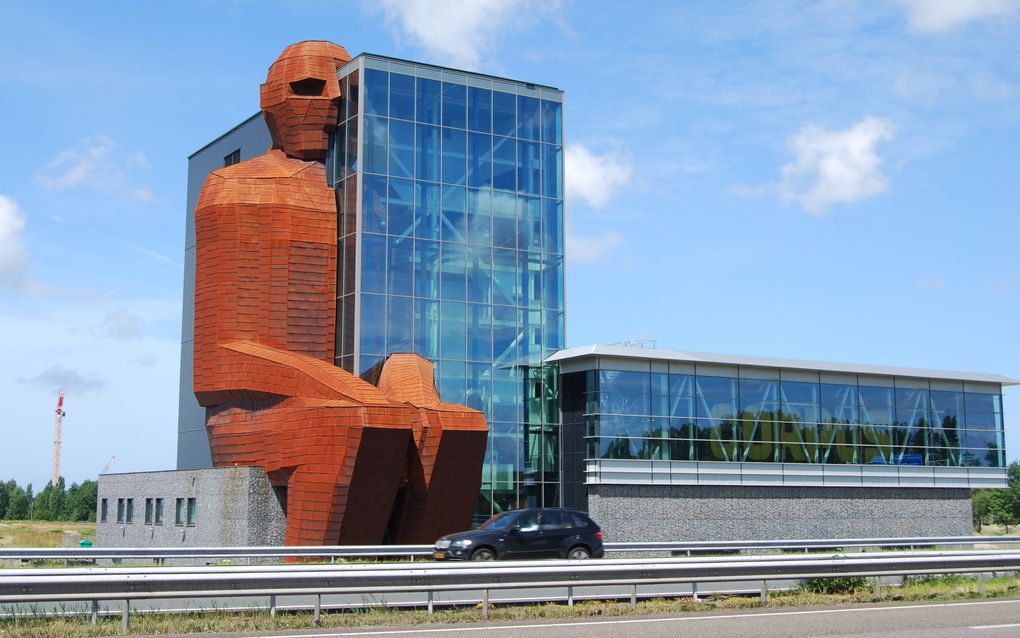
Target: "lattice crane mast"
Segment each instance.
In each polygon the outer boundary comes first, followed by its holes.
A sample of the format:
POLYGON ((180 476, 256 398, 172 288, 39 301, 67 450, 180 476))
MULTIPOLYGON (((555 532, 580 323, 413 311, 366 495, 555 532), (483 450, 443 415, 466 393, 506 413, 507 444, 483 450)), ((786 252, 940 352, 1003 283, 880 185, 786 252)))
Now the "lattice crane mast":
POLYGON ((58 397, 58 401, 55 413, 54 441, 52 471, 52 486, 56 488, 60 475, 61 453, 62 425, 62 419, 66 414, 63 409, 64 397, 64 392, 60 389, 58 397))

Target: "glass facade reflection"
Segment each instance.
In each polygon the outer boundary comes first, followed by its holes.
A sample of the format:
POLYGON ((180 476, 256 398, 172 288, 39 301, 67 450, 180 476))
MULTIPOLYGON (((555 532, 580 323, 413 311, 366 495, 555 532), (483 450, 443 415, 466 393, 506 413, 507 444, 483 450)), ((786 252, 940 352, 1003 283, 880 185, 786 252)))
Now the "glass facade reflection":
POLYGON ((564 374, 563 385, 584 393, 584 401, 565 402, 564 425, 584 423, 585 457, 592 459, 636 459, 700 461, 1004 467, 1002 398, 1000 393, 959 391, 935 389, 936 384, 913 380, 908 387, 879 387, 862 382, 844 384, 740 378, 733 376, 641 372, 601 369, 564 374))
POLYGON ((415 352, 435 363, 437 385, 444 400, 468 405, 485 412, 491 429, 478 512, 480 518, 513 507, 558 504, 559 467, 557 375, 541 361, 564 345, 563 260, 563 155, 562 92, 554 89, 364 55, 340 71, 344 101, 329 161, 336 190, 340 219, 336 364, 359 375, 392 353, 415 352))

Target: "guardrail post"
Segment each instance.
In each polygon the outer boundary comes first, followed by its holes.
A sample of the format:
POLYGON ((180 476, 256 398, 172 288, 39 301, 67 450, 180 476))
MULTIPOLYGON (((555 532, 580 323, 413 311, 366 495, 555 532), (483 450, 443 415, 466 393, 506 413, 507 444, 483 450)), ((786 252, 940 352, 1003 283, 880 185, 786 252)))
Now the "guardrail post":
POLYGON ((979 595, 983 597, 985 596, 984 577, 984 572, 978 572, 978 587, 979 595))
POLYGON ((431 589, 427 593, 427 606, 428 614, 432 617, 434 610, 434 603, 433 605, 434 597, 434 593, 431 589))
POLYGON ((275 618, 277 613, 277 603, 275 594, 271 594, 269 597, 269 609, 271 618, 275 618))
POLYGON ((91 622, 92 626, 97 625, 98 619, 99 601, 94 599, 91 603, 91 622))
POLYGON ((314 625, 319 627, 321 618, 321 594, 317 594, 316 599, 314 611, 314 625))
POLYGON ((568 606, 572 608, 574 604, 573 587, 568 585, 567 590, 568 606))
POLYGON ((763 607, 767 606, 767 581, 763 579, 761 587, 761 604, 763 607))
POLYGON ((631 591, 631 597, 630 601, 631 609, 637 609, 637 584, 633 584, 631 591))
POLYGON ((692 586, 692 598, 693 602, 700 602, 698 594, 698 583, 693 581, 692 586))
POLYGON ((483 618, 488 618, 489 612, 489 590, 485 589, 483 592, 483 599, 482 604, 483 618))
POLYGON ((129 629, 129 620, 130 600, 125 598, 122 614, 122 633, 128 633, 129 629))
POLYGON ((875 580, 875 599, 881 599, 882 595, 881 588, 881 577, 876 575, 875 580))

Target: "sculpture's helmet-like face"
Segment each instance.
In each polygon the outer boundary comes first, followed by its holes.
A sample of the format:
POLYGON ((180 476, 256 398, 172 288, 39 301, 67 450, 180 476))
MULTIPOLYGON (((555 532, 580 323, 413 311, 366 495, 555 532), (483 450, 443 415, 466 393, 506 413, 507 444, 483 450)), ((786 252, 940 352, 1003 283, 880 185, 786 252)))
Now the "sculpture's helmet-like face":
POLYGON ((282 150, 289 156, 305 160, 320 160, 325 159, 329 132, 336 127, 340 97, 337 69, 350 61, 350 56, 343 47, 324 41, 305 41, 287 47, 270 68, 265 83, 261 85, 261 106, 273 140, 273 146, 282 150))

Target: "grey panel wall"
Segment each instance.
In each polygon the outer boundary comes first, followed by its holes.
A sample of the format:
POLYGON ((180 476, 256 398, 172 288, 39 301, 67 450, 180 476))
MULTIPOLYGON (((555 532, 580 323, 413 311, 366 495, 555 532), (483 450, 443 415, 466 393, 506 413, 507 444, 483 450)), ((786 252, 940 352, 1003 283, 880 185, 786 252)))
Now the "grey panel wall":
POLYGON ((803 487, 589 485, 588 512, 603 528, 607 542, 846 538, 968 535, 972 533, 970 490, 953 488, 825 488, 803 487))
POLYGON ((286 516, 263 469, 254 467, 230 467, 213 469, 101 475, 99 479, 96 544, 100 547, 178 547, 283 545, 286 516), (194 498, 196 507, 194 524, 175 524, 175 500, 194 498), (146 523, 146 499, 163 498, 162 524, 146 523), (133 499, 132 522, 118 522, 117 499, 133 499), (102 503, 106 499, 107 520, 102 522, 102 503))
POLYGON ((183 294, 182 331, 177 463, 177 469, 208 468, 212 466, 210 452, 204 426, 204 409, 198 405, 193 392, 192 364, 193 360, 195 268, 195 241, 194 210, 205 179, 211 171, 223 166, 225 157, 236 150, 240 150, 240 160, 244 161, 262 154, 271 147, 271 137, 260 112, 189 157, 187 195, 185 260, 183 294))

